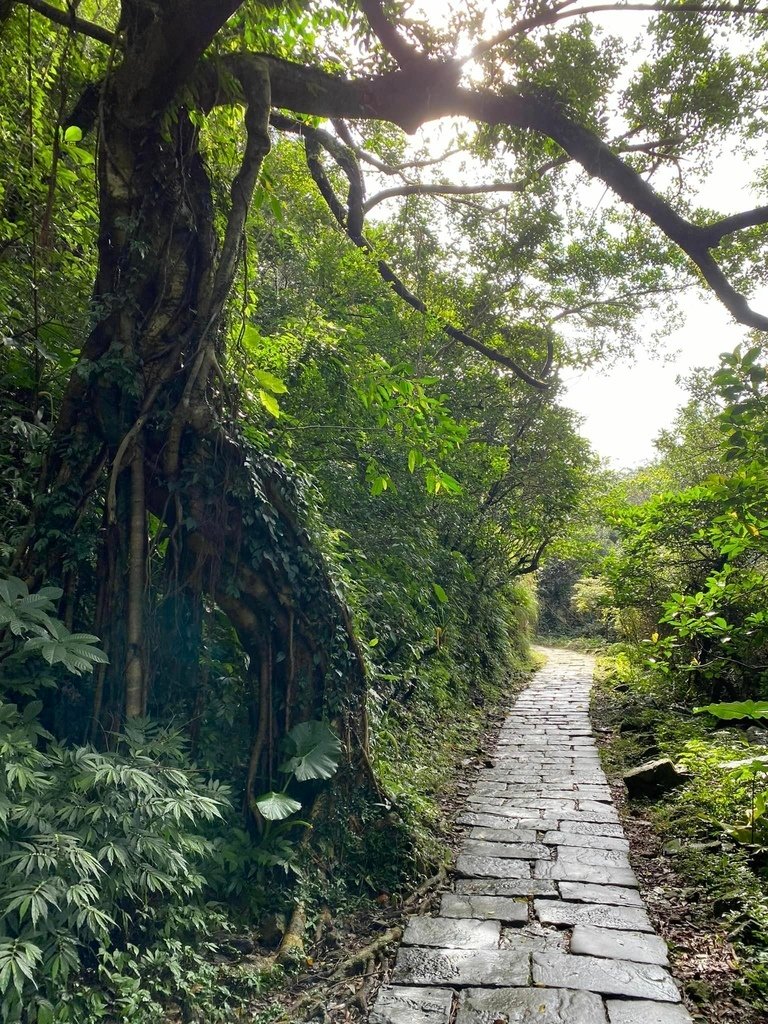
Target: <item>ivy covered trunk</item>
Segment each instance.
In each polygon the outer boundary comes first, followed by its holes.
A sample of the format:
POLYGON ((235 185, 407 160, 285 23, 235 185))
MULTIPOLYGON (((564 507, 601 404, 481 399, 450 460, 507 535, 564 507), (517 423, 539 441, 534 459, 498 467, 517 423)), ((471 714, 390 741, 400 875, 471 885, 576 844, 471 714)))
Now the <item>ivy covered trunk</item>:
MULTIPOLYGON (((123 719, 145 715, 152 706, 155 686, 184 696, 177 715, 198 723, 206 698, 206 671, 200 660, 205 618, 216 607, 226 614, 246 652, 251 694, 251 741, 246 776, 249 802, 259 781, 273 774, 280 739, 297 721, 330 716, 340 726, 353 762, 365 764, 365 673, 349 616, 304 525, 300 490, 281 464, 249 446, 235 430, 230 408, 226 415, 226 304, 238 264, 249 203, 269 144, 270 89, 266 69, 249 68, 242 163, 232 183, 226 226, 217 233, 209 179, 198 146, 198 132, 180 100, 196 61, 228 11, 219 9, 218 20, 179 21, 183 4, 168 4, 161 14, 137 1, 124 4, 124 57, 103 86, 84 96, 72 119, 81 128, 99 131, 98 175, 100 195, 99 264, 93 299, 93 327, 70 380, 55 431, 55 447, 46 471, 28 555, 40 575, 61 575, 78 570, 69 560, 71 522, 94 505, 101 516, 98 559, 100 582, 95 621, 111 662, 95 683, 90 736, 109 734, 123 719)), ((49 720, 67 714, 61 707, 49 709, 49 720)))

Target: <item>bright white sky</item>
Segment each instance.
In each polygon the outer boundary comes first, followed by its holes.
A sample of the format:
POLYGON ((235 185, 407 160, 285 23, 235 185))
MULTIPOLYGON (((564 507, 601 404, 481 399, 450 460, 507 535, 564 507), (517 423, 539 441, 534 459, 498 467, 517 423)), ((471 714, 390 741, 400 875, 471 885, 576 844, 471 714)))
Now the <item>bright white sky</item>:
MULTIPOLYGON (((680 379, 694 368, 703 366, 716 367, 720 353, 732 350, 747 337, 746 329, 736 325, 723 307, 703 291, 690 290, 679 297, 678 305, 686 314, 686 325, 669 337, 664 347, 672 358, 647 357, 642 352, 632 366, 625 364, 609 370, 594 369, 566 374, 567 392, 566 403, 584 417, 583 432, 598 453, 615 468, 633 467, 654 457, 653 441, 661 429, 671 424, 677 408, 688 399, 680 379)), ((701 196, 701 202, 725 215, 755 206, 757 202, 748 185, 750 170, 739 157, 727 155, 717 162, 717 173, 701 196)), ((610 32, 631 40, 641 27, 640 16, 633 14, 601 16, 602 25, 610 32)), ((443 0, 416 0, 411 9, 412 16, 420 12, 431 21, 442 21, 450 4, 443 0)), ((754 308, 768 311, 768 293, 768 288, 750 301, 754 308)), ((650 342, 654 324, 648 324, 648 338, 650 342)))
MULTIPOLYGON (((612 468, 630 468, 652 459, 655 453, 652 442, 662 429, 670 425, 677 409, 688 399, 683 384, 677 378, 687 376, 692 369, 701 366, 717 367, 719 353, 732 350, 746 337, 746 330, 733 323, 728 313, 716 301, 689 296, 681 300, 688 312, 686 325, 667 340, 669 353, 679 350, 679 355, 670 362, 641 355, 633 365, 622 365, 608 371, 592 369, 579 373, 564 374, 567 385, 567 403, 584 417, 582 432, 590 441, 598 454, 608 459, 612 468)), ((766 308, 766 301, 753 304, 758 308, 766 308)))

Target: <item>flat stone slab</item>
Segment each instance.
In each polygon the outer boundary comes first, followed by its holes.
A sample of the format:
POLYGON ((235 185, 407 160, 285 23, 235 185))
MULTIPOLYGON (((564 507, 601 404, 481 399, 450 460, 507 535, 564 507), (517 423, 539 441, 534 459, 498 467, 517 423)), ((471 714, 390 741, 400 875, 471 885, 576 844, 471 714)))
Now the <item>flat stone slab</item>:
POLYGON ((530 982, 530 955, 507 950, 481 950, 451 949, 439 950, 428 948, 402 946, 398 951, 393 978, 394 982, 408 985, 500 987, 527 986, 530 982))
POLYGON ((554 881, 529 878, 519 879, 485 877, 480 878, 457 879, 455 886, 456 894, 482 894, 502 896, 558 896, 558 890, 554 881))
POLYGON ((408 923, 402 941, 404 945, 417 946, 431 946, 443 948, 482 949, 498 949, 501 930, 499 921, 418 917, 413 917, 408 923))
POLYGON ((450 1017, 454 992, 449 989, 406 987, 386 985, 379 990, 376 1001, 369 1018, 369 1024, 448 1024, 450 1017))
POLYGON ((440 916, 447 918, 464 918, 490 920, 511 923, 526 923, 528 919, 528 901, 505 896, 446 893, 441 899, 440 916))
POLYGON ((473 827, 470 832, 469 839, 489 842, 532 843, 537 841, 537 830, 518 828, 512 823, 508 828, 497 828, 478 826, 473 827))
POLYGON ((580 882, 586 882, 638 888, 637 878, 631 868, 606 865, 584 864, 571 860, 559 860, 553 862, 535 861, 535 876, 561 881, 580 882))
POLYGON ((578 924, 574 928, 571 940, 571 950, 573 954, 625 960, 637 963, 657 964, 663 966, 669 966, 667 945, 661 937, 643 932, 601 928, 593 926, 578 924))
POLYGON ((563 899, 597 904, 634 907, 644 907, 644 903, 640 893, 631 888, 616 886, 587 883, 561 881, 558 888, 563 899))
POLYGON ((539 843, 497 842, 489 842, 470 839, 461 846, 461 854, 478 857, 495 857, 526 860, 537 859, 549 860, 552 852, 544 845, 539 843))
POLYGON ((572 821, 564 820, 560 826, 560 831, 567 831, 581 834, 597 836, 612 836, 621 838, 625 838, 623 830, 620 824, 609 822, 572 821))
POLYGON ((478 877, 487 876, 501 878, 525 878, 531 876, 532 867, 530 862, 498 857, 485 857, 465 855, 461 854, 457 859, 456 868, 457 873, 466 877, 478 877))
POLYGON ((618 813, 612 805, 595 803, 595 809, 582 809, 558 811, 555 816, 564 821, 573 821, 579 823, 602 823, 619 824, 619 818, 618 813))
POLYGON ((686 1009, 681 1005, 674 1005, 642 1000, 608 1000, 606 1005, 608 1009, 610 1024, 691 1024, 692 1018, 686 1009))
POLYGON ((552 799, 545 797, 540 798, 529 793, 518 796, 514 794, 504 799, 503 806, 514 809, 518 808, 523 816, 531 816, 534 810, 544 810, 547 815, 556 817, 561 813, 577 811, 576 798, 552 799), (531 806, 534 801, 536 806, 531 806))
POLYGON ((577 989, 604 994, 676 1003, 680 1001, 680 994, 668 972, 660 966, 648 964, 637 964, 621 960, 610 960, 557 953, 533 953, 532 958, 534 983, 545 986, 577 989))
POLYGON ((502 1021, 506 1024, 605 1024, 607 1020, 602 1000, 597 996, 585 992, 527 988, 503 989, 468 989, 460 994, 457 1024, 489 1024, 496 1021, 502 1021))
POLYGON ((534 830, 556 828, 557 821, 546 823, 540 819, 533 820, 529 819, 522 820, 510 815, 473 811, 465 811, 456 818, 457 823, 464 825, 499 828, 508 827, 512 828, 517 827, 534 830))
POLYGON ((547 845, 565 846, 583 848, 593 850, 614 850, 629 851, 629 844, 627 839, 610 836, 602 836, 598 837, 565 831, 554 830, 547 832, 544 836, 543 842, 547 845))
POLYGON ((592 848, 563 847, 558 854, 558 863, 566 863, 583 864, 618 867, 632 870, 627 854, 623 851, 598 848, 598 842, 593 842, 592 848))
POLYGON ((653 928, 645 910, 641 907, 606 906, 544 899, 535 899, 534 904, 535 917, 543 923, 563 927, 582 924, 605 928, 614 928, 622 930, 653 932, 653 928))
POLYGON ((521 953, 526 953, 554 951, 567 952, 567 933, 543 927, 537 922, 519 927, 502 929, 501 948, 521 953))

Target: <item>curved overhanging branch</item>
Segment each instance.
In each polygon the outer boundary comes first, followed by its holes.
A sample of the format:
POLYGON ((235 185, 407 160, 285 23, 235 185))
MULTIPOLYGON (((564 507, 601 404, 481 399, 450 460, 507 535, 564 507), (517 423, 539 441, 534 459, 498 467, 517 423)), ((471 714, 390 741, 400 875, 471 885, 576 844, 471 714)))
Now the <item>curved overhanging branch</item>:
POLYGON ((555 24, 561 21, 591 14, 610 12, 665 13, 678 16, 716 14, 724 14, 738 16, 768 16, 768 7, 721 4, 679 3, 601 3, 571 7, 572 0, 566 0, 529 17, 522 18, 493 36, 477 43, 463 60, 464 63, 484 55, 499 45, 536 28, 555 24))
MULTIPOLYGON (((417 195, 456 196, 503 193, 520 193, 545 174, 570 162, 570 157, 564 155, 540 165, 518 181, 468 184, 408 182, 379 191, 365 201, 363 207, 366 214, 377 205, 389 199, 417 195)), ((680 135, 641 143, 616 143, 613 148, 618 152, 635 153, 643 152, 662 158, 664 154, 658 152, 683 141, 680 135)), ((726 220, 740 222, 734 227, 729 227, 721 233, 726 234, 744 226, 765 222, 749 218, 759 216, 766 208, 761 208, 726 220)), ((343 139, 357 155, 362 156, 349 134, 349 141, 343 139)), ((423 166, 440 162, 444 157, 410 165, 423 166)), ((386 173, 396 173, 394 169, 378 165, 386 173)), ((707 230, 714 233, 720 223, 726 225, 725 220, 707 230)), ((334 125, 345 124, 339 119, 334 119, 334 125)), ((400 165, 404 169, 409 165, 400 165)))
MULTIPOLYGON (((297 134, 304 139, 308 167, 312 176, 336 221, 356 246, 373 257, 380 275, 390 286, 394 292, 416 311, 425 314, 429 313, 428 305, 408 288, 387 262, 377 257, 371 243, 363 233, 364 216, 362 175, 355 154, 331 134, 279 113, 272 113, 271 122, 276 128, 297 134), (348 181, 347 206, 339 200, 321 162, 321 150, 326 151, 343 171, 348 181)), ((552 367, 554 351, 552 339, 547 339, 547 355, 542 370, 538 376, 527 371, 508 355, 488 345, 461 329, 447 322, 442 322, 441 329, 447 336, 509 370, 520 379, 537 390, 545 390, 551 382, 546 378, 552 367)))
POLYGON ((724 235, 745 226, 768 223, 768 216, 762 209, 720 220, 711 225, 697 225, 681 216, 640 174, 595 133, 567 117, 554 101, 510 91, 502 95, 486 91, 464 89, 455 83, 455 66, 426 61, 417 67, 367 80, 345 80, 311 68, 301 104, 297 104, 301 66, 270 60, 274 103, 304 113, 338 117, 372 117, 393 122, 410 131, 428 121, 447 116, 464 116, 476 122, 532 130, 555 141, 569 157, 582 166, 588 174, 603 181, 624 202, 645 216, 689 257, 717 297, 739 323, 754 329, 768 331, 768 317, 755 311, 729 281, 710 252, 724 235), (433 81, 434 88, 424 88, 424 81, 433 81))
MULTIPOLYGON (((753 310, 727 278, 710 252, 725 236, 739 230, 768 223, 768 214, 763 208, 723 218, 710 225, 697 225, 685 219, 598 135, 567 117, 556 101, 509 91, 503 94, 460 87, 461 61, 439 60, 424 56, 394 31, 400 42, 394 46, 403 68, 377 77, 349 79, 264 54, 238 53, 222 55, 217 62, 199 63, 195 83, 203 109, 233 100, 229 90, 222 88, 222 72, 244 81, 249 63, 267 63, 274 104, 298 113, 333 118, 354 118, 387 120, 411 133, 428 121, 451 116, 463 116, 482 123, 532 130, 553 140, 590 175, 601 179, 619 198, 645 216, 684 251, 715 294, 740 324, 763 331, 768 330, 768 317, 753 310)), ((194 6, 191 0, 175 0, 162 12, 162 31, 155 32, 145 56, 148 73, 141 91, 134 95, 137 117, 168 102, 219 27, 239 4, 238 0, 205 0, 194 6), (167 39, 173 38, 175 59, 168 62, 167 39)), ((616 5, 621 9, 665 11, 671 13, 767 15, 768 8, 688 3, 616 5)), ((549 14, 583 14, 606 8, 606 4, 577 8, 562 2, 549 14)), ((383 16, 379 0, 362 0, 374 18, 383 16)), ((46 0, 20 0, 50 16, 46 0)))
POLYGON ((459 196, 495 193, 518 193, 524 191, 535 178, 566 162, 566 157, 543 165, 530 175, 516 182, 500 182, 464 185, 457 185, 446 183, 408 183, 379 191, 364 202, 363 209, 366 214, 377 205, 391 198, 415 195, 436 195, 459 196))

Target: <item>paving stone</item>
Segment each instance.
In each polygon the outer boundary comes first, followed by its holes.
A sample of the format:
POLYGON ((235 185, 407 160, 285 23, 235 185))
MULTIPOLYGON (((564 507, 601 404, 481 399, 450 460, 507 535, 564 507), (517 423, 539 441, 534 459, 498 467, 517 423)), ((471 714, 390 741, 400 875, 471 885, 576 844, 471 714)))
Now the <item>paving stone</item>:
POLYGON ((498 949, 501 930, 500 922, 496 920, 464 920, 444 918, 412 917, 408 923, 402 940, 404 945, 415 946, 431 946, 445 948, 476 949, 498 949))
POLYGON ((680 1002, 680 994, 668 972, 662 967, 651 964, 637 964, 621 960, 607 960, 598 958, 557 953, 533 953, 532 958, 533 979, 535 984, 551 987, 562 987, 606 994, 668 1002, 680 1002))
POLYGON ((503 896, 445 893, 441 899, 440 916, 448 918, 467 918, 509 922, 524 923, 528 922, 528 901, 503 896))
POLYGON ((539 861, 534 862, 535 870, 535 877, 548 878, 555 880, 588 882, 637 888, 638 884, 633 871, 629 868, 605 865, 586 864, 566 860, 562 862, 558 861, 551 862, 539 861))
POLYGON ((570 950, 573 954, 584 955, 668 966, 668 953, 667 946, 663 939, 657 935, 640 932, 610 929, 578 924, 573 931, 570 950))
POLYGON ((579 903, 546 899, 535 899, 534 904, 534 912, 539 921, 558 926, 574 926, 578 924, 592 925, 598 927, 653 932, 653 928, 645 910, 641 907, 625 907, 579 903))
POLYGON ((566 781, 581 782, 593 785, 606 785, 607 781, 605 774, 601 772, 590 771, 590 772, 570 770, 551 770, 542 771, 544 781, 553 783, 560 781, 566 781))
POLYGON ((602 1000, 598 996, 583 992, 532 988, 503 989, 468 989, 460 994, 457 1024, 488 1024, 495 1021, 503 1021, 507 1024, 604 1024, 607 1020, 602 1000))
POLYGON ((593 799, 602 802, 613 802, 612 794, 609 787, 597 784, 577 783, 576 788, 578 796, 587 799, 593 799))
POLYGON ((624 833, 620 824, 616 823, 604 822, 600 823, 581 821, 563 821, 560 826, 560 830, 573 832, 578 834, 602 836, 611 836, 624 838, 624 833))
POLYGON ((448 1024, 451 1012, 454 993, 451 989, 442 989, 426 987, 406 987, 387 985, 380 988, 376 1001, 369 1018, 369 1024, 448 1024))
POLYGON ((486 876, 500 878, 526 878, 531 876, 532 867, 531 862, 523 860, 514 860, 506 858, 473 856, 460 854, 457 859, 456 866, 457 874, 467 877, 482 877, 486 876))
POLYGON ((460 850, 461 854, 476 857, 497 857, 520 860, 544 859, 549 860, 552 854, 551 850, 541 843, 495 842, 477 841, 470 839, 463 844, 460 850))
MULTIPOLYGON (((561 812, 574 812, 577 808, 575 799, 552 799, 545 797, 537 800, 537 805, 536 809, 543 810, 547 815, 556 816, 561 812)), ((513 807, 517 804, 514 798, 509 798, 505 800, 505 806, 513 807)), ((518 803, 524 807, 531 807, 522 798, 518 803)))
POLYGON ((537 830, 519 828, 513 824, 506 828, 495 828, 476 826, 471 829, 469 839, 495 843, 506 842, 523 843, 536 842, 537 830))
POLYGON ((543 816, 540 808, 532 807, 524 807, 513 806, 515 801, 501 800, 496 801, 485 798, 474 800, 470 799, 467 806, 476 813, 492 814, 502 818, 517 819, 526 818, 532 820, 541 820, 543 816))
POLYGON ((558 896, 558 890, 554 881, 529 878, 518 879, 485 877, 479 878, 456 879, 455 888, 457 894, 482 894, 503 896, 558 896))
POLYGON ((644 903, 640 893, 631 888, 598 884, 561 881, 559 885, 560 894, 564 900, 568 900, 607 905, 642 907, 644 903))
POLYGON ((597 848, 600 844, 593 838, 593 848, 580 848, 565 846, 558 851, 558 863, 564 863, 599 865, 632 869, 627 855, 625 851, 597 848))
POLYGON ((503 815, 484 813, 479 813, 475 811, 468 811, 463 813, 456 818, 457 823, 465 825, 496 827, 513 827, 530 828, 536 830, 553 828, 557 827, 557 822, 546 822, 541 819, 521 819, 503 815))
POLYGON ((474 986, 527 986, 530 982, 530 955, 507 950, 475 950, 457 949, 443 950, 402 946, 398 951, 393 978, 396 983, 440 986, 447 985, 463 987, 474 986))
POLYGON ((507 797, 506 782, 496 781, 483 783, 483 782, 476 783, 471 792, 470 797, 472 799, 479 797, 488 797, 503 798, 507 797))
POLYGON ((566 952, 568 948, 568 933, 543 926, 538 922, 533 922, 527 925, 502 929, 500 948, 513 950, 521 953, 525 953, 553 951, 566 952))
POLYGON ((604 836, 598 837, 557 830, 545 832, 543 842, 548 845, 563 846, 585 848, 593 850, 619 850, 626 851, 630 848, 628 841, 623 838, 604 836))
POLYGON ((619 820, 618 813, 612 805, 600 804, 596 805, 601 809, 579 810, 579 809, 571 811, 567 810, 557 813, 557 817, 563 821, 570 820, 581 824, 590 823, 605 823, 618 824, 619 820))
POLYGON ((611 1024, 691 1024, 692 1018, 686 1009, 681 1005, 674 1005, 642 1000, 607 1000, 606 1004, 611 1024))
POLYGON ((504 781, 508 784, 519 783, 528 783, 532 784, 542 782, 542 777, 541 773, 535 773, 530 770, 523 771, 508 769, 488 769, 489 777, 499 781, 504 781))

